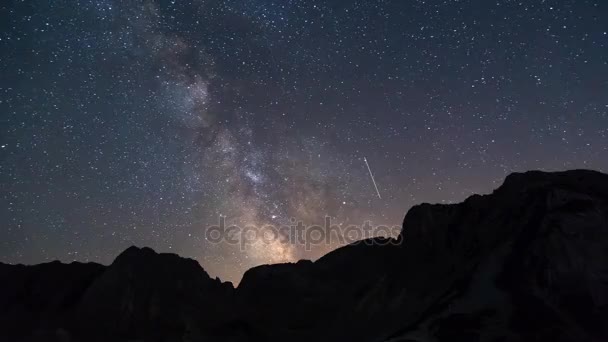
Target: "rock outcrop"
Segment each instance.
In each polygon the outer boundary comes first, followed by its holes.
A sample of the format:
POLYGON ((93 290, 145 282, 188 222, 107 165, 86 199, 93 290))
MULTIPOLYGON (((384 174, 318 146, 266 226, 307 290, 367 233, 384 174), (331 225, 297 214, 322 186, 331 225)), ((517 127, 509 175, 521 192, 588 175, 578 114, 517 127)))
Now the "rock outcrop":
POLYGON ((210 329, 232 319, 235 311, 233 303, 234 291, 232 284, 210 278, 196 261, 171 254, 158 254, 151 249, 131 247, 116 258, 110 266, 74 263, 68 265, 57 262, 33 266, 14 266, 2 264, 0 268, 0 313, 1 323, 0 340, 19 341, 131 341, 135 340, 156 341, 178 341, 201 340, 210 329))
POLYGON ((168 254, 158 254, 149 249, 130 248, 119 256, 112 265, 50 263, 36 266, 0 265, 0 339, 15 341, 134 341, 311 341, 590 341, 608 341, 608 175, 593 171, 577 170, 557 173, 531 172, 509 175, 502 186, 489 195, 475 195, 458 204, 448 205, 423 204, 412 208, 406 215, 399 239, 369 239, 335 250, 315 262, 305 261, 289 264, 259 266, 246 272, 238 288, 211 278, 195 261, 168 254))

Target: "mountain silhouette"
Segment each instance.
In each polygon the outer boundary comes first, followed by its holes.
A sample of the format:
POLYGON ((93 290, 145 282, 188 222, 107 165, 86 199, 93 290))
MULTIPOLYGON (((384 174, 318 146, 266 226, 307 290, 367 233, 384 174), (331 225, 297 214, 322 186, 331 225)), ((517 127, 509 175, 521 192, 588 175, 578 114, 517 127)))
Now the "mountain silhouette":
POLYGON ((238 287, 211 278, 196 261, 171 254, 159 254, 148 248, 131 247, 118 256, 111 265, 55 262, 31 266, 0 264, 0 341, 401 341, 493 341, 608 341, 608 175, 586 169, 551 173, 535 171, 511 174, 497 190, 487 195, 474 195, 457 204, 421 204, 410 209, 404 219, 402 231, 398 239, 376 238, 357 242, 329 253, 318 260, 256 267, 247 271, 238 287))

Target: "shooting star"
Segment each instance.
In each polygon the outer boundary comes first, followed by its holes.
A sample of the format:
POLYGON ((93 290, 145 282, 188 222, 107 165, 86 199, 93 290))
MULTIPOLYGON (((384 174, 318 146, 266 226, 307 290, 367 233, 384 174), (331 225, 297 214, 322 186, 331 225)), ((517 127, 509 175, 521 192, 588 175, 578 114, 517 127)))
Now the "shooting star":
POLYGON ((368 170, 372 181, 374 185, 376 191, 379 198, 380 199, 381 199, 381 195, 380 194, 376 183, 370 167, 366 158, 365 156, 364 158, 363 158, 368 170))

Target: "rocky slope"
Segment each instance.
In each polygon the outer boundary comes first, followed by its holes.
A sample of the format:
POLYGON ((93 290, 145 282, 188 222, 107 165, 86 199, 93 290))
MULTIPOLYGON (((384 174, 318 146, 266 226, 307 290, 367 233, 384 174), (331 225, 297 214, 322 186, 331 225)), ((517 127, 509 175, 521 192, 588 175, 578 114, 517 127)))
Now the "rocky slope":
POLYGON ((367 240, 333 251, 315 262, 260 266, 247 271, 237 289, 213 279, 194 261, 145 249, 130 248, 119 256, 112 265, 50 263, 36 266, 0 265, 0 339, 14 341, 209 341, 310 341, 583 341, 608 341, 608 176, 597 172, 578 170, 555 173, 531 172, 509 175, 502 186, 489 195, 471 197, 459 204, 447 205, 421 204, 407 212, 399 240, 375 239, 367 240))

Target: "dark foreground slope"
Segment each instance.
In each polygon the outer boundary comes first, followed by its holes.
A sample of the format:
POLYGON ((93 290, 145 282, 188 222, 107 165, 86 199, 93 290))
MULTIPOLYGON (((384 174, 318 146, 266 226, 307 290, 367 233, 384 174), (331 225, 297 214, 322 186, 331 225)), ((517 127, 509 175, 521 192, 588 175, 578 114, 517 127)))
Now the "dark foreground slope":
POLYGON ((531 172, 510 175, 501 187, 489 195, 471 197, 462 203, 451 205, 419 205, 407 212, 400 241, 381 239, 368 240, 333 251, 315 262, 260 266, 247 271, 237 289, 213 279, 194 261, 167 254, 157 254, 149 249, 130 248, 119 256, 112 265, 54 263, 32 266, 0 265, 0 340, 17 341, 346 341, 608 341, 608 175, 583 170, 554 173, 531 172))

